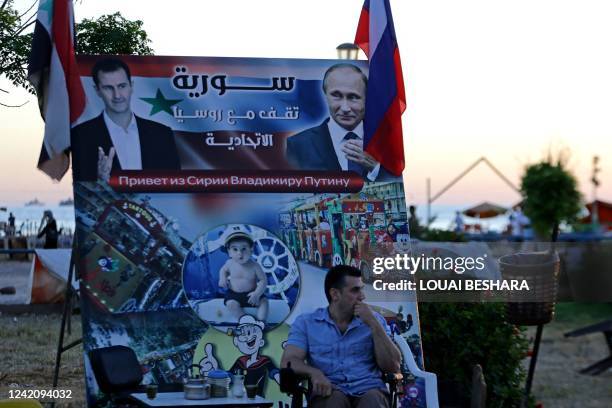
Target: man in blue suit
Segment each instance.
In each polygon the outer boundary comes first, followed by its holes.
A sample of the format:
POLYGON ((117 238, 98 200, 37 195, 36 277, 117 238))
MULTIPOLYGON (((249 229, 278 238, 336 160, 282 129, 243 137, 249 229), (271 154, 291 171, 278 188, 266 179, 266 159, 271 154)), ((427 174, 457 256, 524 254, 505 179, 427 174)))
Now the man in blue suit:
POLYGON ((353 171, 357 173, 371 181, 377 181, 393 178, 373 157, 363 150, 363 140, 364 136, 363 121, 365 110, 365 99, 367 83, 367 77, 359 68, 351 64, 343 63, 331 66, 326 72, 323 81, 323 90, 329 110, 330 116, 322 124, 305 130, 287 139, 286 157, 293 168, 305 170, 353 171))

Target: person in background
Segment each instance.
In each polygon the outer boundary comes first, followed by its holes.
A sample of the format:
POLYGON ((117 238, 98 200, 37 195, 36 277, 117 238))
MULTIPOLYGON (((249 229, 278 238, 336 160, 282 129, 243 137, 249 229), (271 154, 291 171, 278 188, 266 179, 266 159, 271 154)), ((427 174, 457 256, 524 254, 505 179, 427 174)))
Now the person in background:
POLYGON ((43 248, 48 249, 56 249, 58 246, 58 238, 59 234, 56 221, 53 216, 52 212, 49 210, 45 210, 42 218, 37 237, 40 238, 45 237, 45 243, 43 248))
POLYGON ((521 237, 523 233, 522 228, 521 222, 522 216, 522 211, 518 205, 513 208, 513 212, 510 214, 509 219, 510 227, 511 225, 512 236, 521 237))
POLYGON ((454 228, 454 232, 459 233, 463 232, 464 227, 464 223, 463 218, 460 212, 461 211, 456 211, 454 221, 455 226, 454 228))
POLYGON ((330 225, 325 218, 321 216, 320 218, 319 216, 319 229, 323 231, 326 230, 331 230, 331 226, 330 225))
POLYGON ((516 205, 513 210, 511 215, 512 229, 512 235, 519 238, 519 240, 529 239, 533 239, 533 231, 532 231, 529 218, 524 214, 520 205, 516 205))
POLYGON ((7 231, 9 236, 15 235, 16 230, 15 229, 15 220, 16 220, 14 215, 11 211, 9 214, 8 221, 8 231, 7 231))
POLYGON ((410 214, 408 222, 410 236, 413 238, 420 238, 421 233, 421 229, 419 223, 419 221, 416 215, 416 208, 413 204, 409 208, 409 212, 410 214))
POLYGON ((397 230, 393 223, 388 224, 386 230, 384 237, 383 235, 383 242, 396 242, 397 238, 397 230))

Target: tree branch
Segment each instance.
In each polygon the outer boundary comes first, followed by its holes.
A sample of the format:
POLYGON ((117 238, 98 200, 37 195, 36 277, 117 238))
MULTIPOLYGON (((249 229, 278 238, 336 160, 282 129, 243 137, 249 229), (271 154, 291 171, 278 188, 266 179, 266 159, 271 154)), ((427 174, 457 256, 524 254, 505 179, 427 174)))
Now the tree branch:
MULTIPOLYGON (((15 36, 19 35, 27 28, 33 24, 38 20, 35 19, 31 21, 24 25, 15 32, 15 36)), ((32 18, 31 16, 30 19, 32 18)))
MULTIPOLYGON (((18 108, 23 106, 29 102, 30 101, 27 101, 23 103, 18 105, 11 105, 0 102, 0 106, 11 108, 18 108)), ((9 93, 7 90, 0 88, 0 92, 3 92, 7 94, 9 93)))
MULTIPOLYGON (((19 20, 20 19, 24 16, 30 11, 32 10, 37 3, 36 0, 28 9, 19 16, 19 20)), ((6 1, 8 0, 4 0, 6 1)))
POLYGON ((29 102, 30 101, 27 101, 23 103, 18 105, 13 105, 5 104, 1 102, 0 101, 0 106, 6 107, 9 108, 18 108, 23 106, 29 102))
POLYGON ((4 0, 1 6, 0 7, 0 11, 4 10, 8 2, 8 0, 4 0))

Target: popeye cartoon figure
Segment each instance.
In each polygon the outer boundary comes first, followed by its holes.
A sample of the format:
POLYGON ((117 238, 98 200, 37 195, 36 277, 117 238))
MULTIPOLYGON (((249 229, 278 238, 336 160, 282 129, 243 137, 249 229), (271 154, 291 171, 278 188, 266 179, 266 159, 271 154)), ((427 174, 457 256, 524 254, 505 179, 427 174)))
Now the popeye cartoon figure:
POLYGON ((264 346, 265 342, 263 336, 264 323, 260 321, 256 321, 251 315, 243 315, 240 319, 233 340, 234 345, 244 354, 236 360, 230 369, 230 373, 236 370, 246 370, 245 385, 258 384, 257 394, 263 396, 265 381, 266 376, 280 384, 280 371, 269 357, 264 355, 259 355, 259 350, 264 346))
MULTIPOLYGON (((280 372, 270 357, 258 354, 260 350, 266 344, 263 335, 264 323, 256 320, 253 316, 246 314, 239 319, 238 325, 233 333, 233 344, 243 355, 237 358, 229 370, 232 373, 245 371, 245 385, 257 384, 257 394, 263 397, 264 393, 266 375, 280 385, 280 372)), ((209 343, 205 345, 205 356, 199 363, 202 372, 206 373, 211 370, 219 368, 217 360, 213 353, 212 344, 209 343)))

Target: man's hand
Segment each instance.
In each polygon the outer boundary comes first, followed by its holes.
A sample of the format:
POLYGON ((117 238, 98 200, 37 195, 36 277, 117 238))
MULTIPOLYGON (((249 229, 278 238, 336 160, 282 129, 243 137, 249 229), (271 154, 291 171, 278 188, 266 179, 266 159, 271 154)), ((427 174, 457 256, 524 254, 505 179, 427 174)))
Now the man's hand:
POLYGON ((399 350, 388 335, 383 327, 374 314, 370 307, 364 303, 360 302, 355 304, 354 311, 355 315, 359 316, 364 323, 368 325, 372 333, 374 345, 374 353, 376 362, 379 368, 384 372, 399 372, 400 368, 401 354, 399 350))
POLYGON ((307 355, 306 351, 294 345, 288 344, 284 348, 281 360, 281 367, 287 367, 290 363, 292 369, 298 374, 306 375, 309 377, 312 387, 313 395, 327 397, 332 394, 332 384, 322 371, 305 363, 305 361, 307 355))
POLYGON ((112 169, 115 152, 115 148, 113 147, 110 148, 108 156, 105 153, 102 147, 98 147, 98 163, 97 168, 98 178, 106 182, 108 182, 110 178, 110 174, 112 169))
POLYGON ((359 317, 360 317, 362 321, 370 327, 373 327, 373 325, 379 325, 378 321, 370 308, 367 304, 360 302, 355 305, 354 310, 354 314, 359 317))
POLYGON ((371 155, 364 151, 361 142, 353 139, 345 142, 342 147, 342 150, 348 160, 350 160, 359 164, 365 169, 369 172, 371 171, 379 164, 371 155))
POLYGON ((332 394, 332 384, 324 374, 320 370, 316 369, 310 376, 310 378, 312 385, 313 396, 318 396, 327 397, 332 394))

